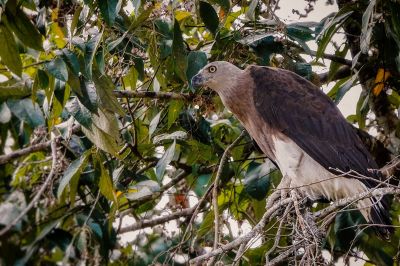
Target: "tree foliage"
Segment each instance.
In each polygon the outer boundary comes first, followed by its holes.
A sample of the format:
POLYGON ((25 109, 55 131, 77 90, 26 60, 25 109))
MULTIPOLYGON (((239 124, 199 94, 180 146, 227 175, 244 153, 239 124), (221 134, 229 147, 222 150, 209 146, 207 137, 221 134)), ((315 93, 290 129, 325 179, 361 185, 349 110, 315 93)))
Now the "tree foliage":
MULTIPOLYGON (((400 124, 398 120, 400 56, 400 2, 390 0, 338 0, 338 11, 317 22, 300 22, 285 24, 275 15, 280 1, 232 1, 223 0, 175 1, 105 0, 65 1, 0 0, 0 239, 0 263, 5 265, 61 263, 146 265, 155 262, 181 265, 206 252, 205 247, 213 247, 215 215, 211 197, 213 186, 217 186, 221 243, 230 242, 238 235, 229 223, 256 225, 265 212, 266 198, 280 182, 280 173, 272 163, 265 159, 247 134, 231 149, 227 164, 219 162, 229 145, 241 134, 242 126, 223 106, 216 94, 207 90, 195 91, 189 81, 208 61, 227 60, 241 67, 251 64, 269 65, 289 69, 319 85, 333 82, 334 86, 327 94, 337 103, 358 84, 363 88, 353 115, 346 118, 360 129, 360 135, 381 167, 398 154, 400 142, 400 124), (129 231, 139 231, 138 236, 128 244, 119 240, 129 231), (328 66, 328 73, 316 74, 312 69, 318 66, 328 66), (124 217, 132 217, 135 221, 132 226, 120 225, 124 217), (310 41, 319 44, 316 52, 309 48, 310 41), (176 225, 164 225, 171 220, 177 220, 176 225), (377 132, 374 137, 367 135, 372 130, 377 132), (328 46, 335 52, 327 55, 328 46), (216 175, 221 182, 215 184, 216 175)), ((398 261, 399 230, 395 231, 390 242, 379 240, 370 228, 356 225, 364 222, 358 212, 340 212, 328 228, 322 246, 335 260, 342 256, 357 258, 362 251, 372 264, 392 265, 398 261)), ((266 252, 273 247, 278 228, 277 219, 268 222, 260 246, 248 248, 241 260, 242 265, 264 265, 266 252)), ((392 206, 393 225, 398 225, 399 205, 395 199, 392 206)), ((232 250, 217 258, 231 264, 236 255, 232 250)), ((295 241, 289 237, 281 237, 279 244, 285 246, 295 241)), ((318 210, 328 205, 319 202, 313 209, 318 210)), ((306 13, 312 11, 313 1, 309 1, 306 13)), ((280 251, 273 251, 269 257, 277 257, 280 251)))

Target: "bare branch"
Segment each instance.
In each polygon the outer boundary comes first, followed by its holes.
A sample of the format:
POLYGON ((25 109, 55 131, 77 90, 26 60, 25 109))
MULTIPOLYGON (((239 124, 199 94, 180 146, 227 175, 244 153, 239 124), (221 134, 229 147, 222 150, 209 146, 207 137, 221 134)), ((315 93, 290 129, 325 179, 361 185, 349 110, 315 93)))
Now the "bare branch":
POLYGON ((21 149, 17 150, 5 155, 1 155, 0 158, 0 165, 8 163, 10 161, 25 155, 35 152, 45 150, 51 146, 51 141, 46 141, 48 142, 45 142, 34 145, 21 149))
POLYGON ((329 72, 318 74, 319 82, 321 84, 325 84, 330 82, 333 81, 345 78, 350 76, 352 73, 351 67, 347 66, 342 66, 336 71, 330 79, 329 78, 329 72))
POLYGON ((279 209, 283 206, 285 206, 290 203, 293 202, 291 198, 286 199, 281 201, 272 206, 269 210, 268 208, 260 220, 258 224, 254 226, 254 228, 248 233, 238 238, 227 244, 221 246, 217 249, 195 258, 189 261, 192 264, 196 264, 223 253, 233 249, 234 248, 241 245, 243 243, 248 242, 254 237, 258 234, 261 233, 266 224, 270 219, 274 217, 273 214, 279 209))
POLYGON ((183 93, 165 92, 143 91, 120 90, 114 90, 114 96, 122 98, 122 97, 135 98, 145 98, 166 99, 186 100, 187 101, 192 100, 197 96, 194 94, 183 93))
POLYGON ((57 140, 54 134, 55 133, 51 133, 51 138, 50 142, 52 153, 52 163, 51 170, 45 181, 40 188, 33 199, 32 200, 26 207, 13 221, 3 228, 0 232, 0 236, 4 235, 7 232, 20 221, 39 200, 41 196, 56 173, 57 159, 57 146, 56 144, 57 140))
MULTIPOLYGON (((245 131, 243 130, 239 136, 226 148, 221 158, 217 173, 215 179, 213 189, 212 200, 214 212, 214 246, 213 248, 214 250, 218 248, 219 238, 219 227, 220 229, 219 222, 218 199, 218 186, 221 174, 222 174, 223 168, 226 163, 226 162, 231 151, 239 142, 244 136, 245 135, 245 131)), ((213 264, 212 262, 209 264, 213 264)))
POLYGON ((118 234, 122 234, 128 232, 139 230, 147 227, 151 227, 168 222, 172 220, 178 219, 181 217, 191 216, 197 208, 197 204, 194 207, 188 208, 166 215, 149 220, 143 220, 136 223, 132 225, 124 227, 119 230, 118 234))

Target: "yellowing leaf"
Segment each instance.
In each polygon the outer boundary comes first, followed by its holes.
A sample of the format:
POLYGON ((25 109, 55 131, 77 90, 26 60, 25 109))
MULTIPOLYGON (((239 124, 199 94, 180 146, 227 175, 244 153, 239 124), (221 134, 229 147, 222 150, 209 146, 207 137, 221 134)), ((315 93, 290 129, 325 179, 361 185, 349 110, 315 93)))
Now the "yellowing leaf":
POLYGON ((3 63, 14 73, 19 76, 21 76, 22 70, 22 64, 21 60, 13 34, 10 31, 5 25, 1 24, 0 25, 0 58, 3 63))
POLYGON ((380 94, 384 87, 386 81, 391 75, 391 73, 389 71, 382 68, 379 68, 375 79, 375 85, 373 89, 373 93, 376 97, 377 96, 380 94))

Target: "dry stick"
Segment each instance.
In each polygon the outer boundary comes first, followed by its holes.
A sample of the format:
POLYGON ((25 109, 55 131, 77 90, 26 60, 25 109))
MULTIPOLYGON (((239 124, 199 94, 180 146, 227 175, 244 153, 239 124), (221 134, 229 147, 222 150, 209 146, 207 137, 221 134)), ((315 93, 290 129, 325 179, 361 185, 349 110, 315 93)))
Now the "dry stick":
MULTIPOLYGON (((212 200, 214 212, 214 223, 215 227, 214 234, 214 243, 213 248, 214 250, 218 248, 219 238, 219 221, 218 200, 218 186, 221 174, 222 174, 223 168, 226 163, 227 160, 231 150, 234 148, 243 137, 245 135, 245 131, 243 130, 239 136, 226 148, 221 158, 217 173, 215 178, 212 196, 212 200)), ((211 260, 209 265, 213 265, 213 260, 211 260)))
POLYGON ((31 153, 39 151, 44 150, 51 146, 51 141, 46 141, 48 142, 45 142, 34 145, 21 149, 15 151, 5 155, 0 155, 0 165, 5 164, 10 161, 12 160, 31 153))
POLYGON ((188 208, 166 215, 149 220, 143 220, 132 225, 121 228, 118 232, 118 234, 122 234, 128 232, 139 230, 148 227, 150 227, 168 222, 172 220, 178 219, 181 217, 191 216, 198 206, 196 204, 194 207, 188 208))
MULTIPOLYGON (((5 155, 0 155, 0 165, 5 164, 12 160, 31 153, 39 151, 45 150, 51 146, 51 140, 45 142, 37 144, 24 148, 17 150, 5 155)), ((71 128, 72 132, 76 132, 80 130, 80 125, 76 125, 71 128)), ((59 136, 54 138, 57 141, 62 138, 59 136)))
POLYGON ((45 181, 38 192, 37 192, 35 196, 25 209, 10 223, 0 231, 0 236, 2 236, 3 235, 19 222, 29 211, 36 203, 38 201, 48 185, 54 176, 56 172, 57 158, 57 151, 56 138, 53 132, 51 134, 51 138, 50 143, 51 141, 52 159, 52 163, 51 170, 45 181))
POLYGON ((263 216, 260 220, 257 225, 255 225, 251 231, 243 236, 239 237, 231 242, 227 244, 221 246, 217 249, 195 258, 189 261, 192 264, 196 264, 215 256, 233 249, 234 248, 241 245, 241 244, 249 241, 258 234, 261 233, 267 222, 274 217, 273 214, 281 207, 293 202, 292 198, 288 198, 279 202, 278 202, 265 212, 263 216))
POLYGON ((314 216, 316 218, 321 218, 321 219, 325 217, 334 211, 338 208, 349 205, 359 200, 370 197, 375 196, 380 196, 392 194, 400 194, 400 189, 394 188, 374 188, 349 198, 347 198, 341 199, 335 202, 331 205, 315 213, 314 216))
POLYGON ((195 98, 197 96, 194 94, 183 93, 165 92, 141 91, 121 90, 114 90, 114 95, 117 97, 138 98, 166 99, 187 100, 191 100, 195 98))
POLYGON ((283 225, 283 223, 287 217, 292 207, 292 203, 288 204, 286 208, 279 224, 278 228, 274 242, 273 246, 267 251, 265 255, 266 261, 266 266, 269 262, 269 257, 275 250, 278 246, 281 236, 282 229, 283 225))
POLYGON ((283 252, 268 263, 267 265, 270 266, 278 265, 281 262, 287 260, 288 257, 298 249, 299 244, 300 244, 305 241, 304 240, 300 240, 300 242, 296 243, 297 244, 290 247, 290 248, 283 252))

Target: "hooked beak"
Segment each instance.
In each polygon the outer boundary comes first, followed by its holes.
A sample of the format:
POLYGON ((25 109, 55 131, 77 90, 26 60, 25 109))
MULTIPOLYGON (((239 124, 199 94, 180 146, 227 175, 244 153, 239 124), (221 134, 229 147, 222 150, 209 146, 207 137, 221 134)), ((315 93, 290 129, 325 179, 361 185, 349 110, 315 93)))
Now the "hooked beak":
POLYGON ((202 73, 198 73, 198 74, 192 77, 191 82, 192 86, 196 88, 200 87, 204 85, 205 80, 201 74, 202 73))

